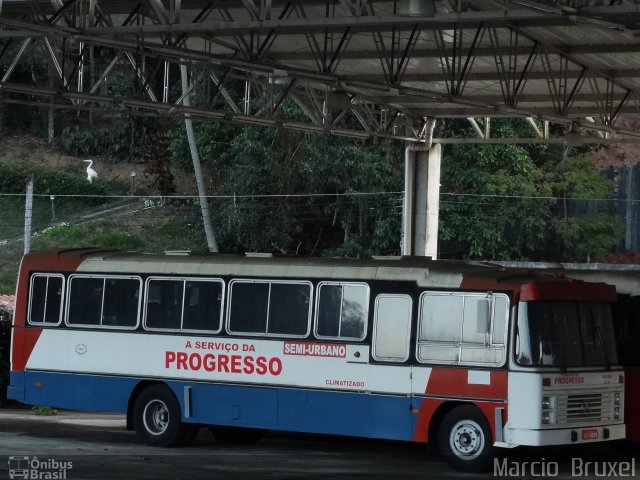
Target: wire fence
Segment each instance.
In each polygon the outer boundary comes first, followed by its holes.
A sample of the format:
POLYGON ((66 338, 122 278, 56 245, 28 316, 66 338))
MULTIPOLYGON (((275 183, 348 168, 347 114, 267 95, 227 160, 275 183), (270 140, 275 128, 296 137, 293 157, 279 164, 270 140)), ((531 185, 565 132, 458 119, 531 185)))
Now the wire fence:
MULTIPOLYGON (((567 198, 561 197, 498 195, 440 192, 440 223, 444 228, 467 221, 471 223, 481 217, 505 217, 512 220, 510 228, 525 228, 525 220, 540 218, 562 220, 591 217, 599 215, 617 218, 623 232, 614 248, 615 251, 640 251, 640 165, 602 171, 602 175, 614 180, 613 198, 567 198)), ((208 197, 215 223, 226 224, 228 228, 249 222, 255 228, 268 225, 276 219, 288 219, 288 225, 300 224, 361 222, 362 218, 380 220, 400 220, 403 212, 403 192, 379 192, 315 193, 289 195, 221 195, 208 197)), ((61 223, 73 225, 126 216, 130 225, 140 225, 166 221, 169 216, 178 217, 187 222, 198 223, 201 218, 199 197, 186 195, 163 197, 155 195, 44 195, 34 192, 31 230, 36 233, 61 223)), ((20 239, 24 233, 25 194, 0 194, 0 240, 20 239)))

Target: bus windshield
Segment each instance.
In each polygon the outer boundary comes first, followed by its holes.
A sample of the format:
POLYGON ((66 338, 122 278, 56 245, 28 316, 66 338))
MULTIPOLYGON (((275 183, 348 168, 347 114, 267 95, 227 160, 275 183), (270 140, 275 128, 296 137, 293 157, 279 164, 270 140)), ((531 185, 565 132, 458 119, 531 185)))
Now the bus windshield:
POLYGON ((612 321, 611 304, 603 302, 563 301, 531 301, 521 303, 519 308, 516 335, 516 362, 522 366, 541 367, 609 367, 619 364, 612 321))

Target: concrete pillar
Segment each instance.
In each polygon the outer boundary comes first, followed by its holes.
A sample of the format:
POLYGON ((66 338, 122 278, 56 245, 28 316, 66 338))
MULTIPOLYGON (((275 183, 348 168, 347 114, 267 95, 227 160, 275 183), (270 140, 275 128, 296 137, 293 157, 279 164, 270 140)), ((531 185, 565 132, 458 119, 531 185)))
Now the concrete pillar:
POLYGON ((402 255, 427 256, 437 258, 439 210, 440 176, 442 148, 441 144, 433 144, 430 148, 409 146, 405 150, 405 194, 404 198, 402 255))

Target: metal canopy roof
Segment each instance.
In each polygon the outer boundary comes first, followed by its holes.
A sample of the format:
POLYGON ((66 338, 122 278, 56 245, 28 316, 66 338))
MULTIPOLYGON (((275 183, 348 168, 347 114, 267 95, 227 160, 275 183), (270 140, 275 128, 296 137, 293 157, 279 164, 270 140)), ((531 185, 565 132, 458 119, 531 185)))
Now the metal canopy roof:
POLYGON ((357 136, 379 136, 422 141, 430 140, 434 118, 469 118, 479 137, 488 140, 490 117, 526 117, 538 141, 564 141, 564 131, 589 128, 594 139, 605 141, 609 133, 618 133, 616 142, 640 138, 640 126, 626 117, 636 117, 640 109, 640 5, 634 0, 339 0, 143 0, 137 3, 123 0, 0 0, 0 92, 3 103, 44 104, 56 108, 134 110, 139 114, 168 115, 179 110, 189 112, 195 117, 357 136), (54 79, 19 80, 13 73, 30 48, 40 48, 49 56, 54 79), (187 64, 192 74, 193 88, 207 97, 198 109, 184 105, 184 96, 170 96, 172 85, 179 87, 178 63, 187 64), (139 89, 124 96, 112 96, 107 85, 112 76, 128 68, 139 77, 139 89), (552 139, 545 121, 563 124, 562 138, 552 139))

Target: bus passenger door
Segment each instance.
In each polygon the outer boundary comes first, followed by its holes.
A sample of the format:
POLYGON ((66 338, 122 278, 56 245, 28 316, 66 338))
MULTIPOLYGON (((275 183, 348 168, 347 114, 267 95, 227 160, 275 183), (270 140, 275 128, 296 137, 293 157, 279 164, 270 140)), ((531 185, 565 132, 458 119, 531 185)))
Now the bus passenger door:
POLYGON ((380 294, 375 299, 374 322, 371 354, 373 361, 368 375, 370 398, 369 412, 370 412, 371 437, 405 440, 410 440, 412 432, 411 417, 411 367, 407 363, 409 357, 413 303, 411 296, 403 294, 380 294))

